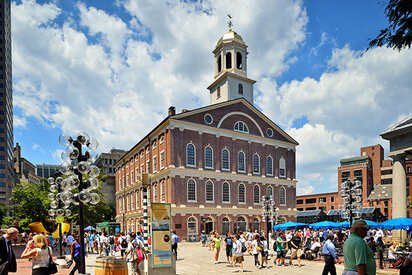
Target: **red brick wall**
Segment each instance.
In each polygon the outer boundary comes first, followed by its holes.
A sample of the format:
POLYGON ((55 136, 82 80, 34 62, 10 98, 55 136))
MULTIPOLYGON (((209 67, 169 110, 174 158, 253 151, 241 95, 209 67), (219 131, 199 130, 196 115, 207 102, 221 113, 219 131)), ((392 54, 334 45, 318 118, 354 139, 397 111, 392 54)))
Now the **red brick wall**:
POLYGON ((379 145, 375 145, 361 148, 361 154, 362 156, 364 152, 371 159, 372 165, 372 174, 373 184, 380 184, 381 182, 381 165, 384 158, 384 150, 381 145, 377 144, 379 145))
POLYGON ((327 208, 323 211, 326 213, 333 208, 334 209, 340 209, 340 206, 338 200, 338 196, 339 198, 338 192, 334 192, 332 193, 323 193, 319 194, 307 195, 298 196, 297 195, 296 200, 303 200, 303 204, 296 204, 296 208, 298 209, 303 208, 303 210, 298 210, 301 211, 305 211, 308 209, 306 208, 311 208, 315 207, 317 209, 321 209, 319 208, 323 207, 327 208), (317 201, 314 203, 306 203, 307 198, 308 199, 314 199, 317 201), (326 198, 326 202, 324 203, 319 200, 321 198, 326 198), (332 196, 334 201, 332 203, 332 196))

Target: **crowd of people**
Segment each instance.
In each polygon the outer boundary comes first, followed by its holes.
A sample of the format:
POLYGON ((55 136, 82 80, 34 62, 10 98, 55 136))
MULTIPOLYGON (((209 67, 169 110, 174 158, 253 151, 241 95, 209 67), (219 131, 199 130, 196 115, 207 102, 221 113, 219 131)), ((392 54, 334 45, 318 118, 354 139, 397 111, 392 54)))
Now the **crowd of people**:
POLYGON ((378 259, 379 267, 383 270, 385 262, 398 267, 402 270, 409 269, 412 273, 412 253, 407 258, 396 256, 400 245, 391 240, 392 232, 379 229, 370 229, 362 220, 354 223, 351 229, 326 230, 303 229, 269 232, 267 240, 265 232, 240 232, 236 234, 229 233, 222 236, 218 233, 213 231, 207 234, 203 231, 200 236, 201 246, 206 247, 213 253, 213 260, 215 264, 219 263, 221 250, 225 251, 225 260, 235 273, 243 270, 244 256, 250 255, 254 257, 254 264, 257 269, 265 268, 272 263, 276 266, 288 266, 293 265, 296 258, 296 266, 302 267, 301 259, 312 260, 323 260, 325 264, 322 275, 336 274, 335 263, 345 262, 345 275, 360 274, 376 274, 376 259, 378 259), (357 270, 360 262, 364 270, 357 270), (364 258, 359 262, 360 252, 364 258), (355 255, 355 251, 359 252, 355 255))

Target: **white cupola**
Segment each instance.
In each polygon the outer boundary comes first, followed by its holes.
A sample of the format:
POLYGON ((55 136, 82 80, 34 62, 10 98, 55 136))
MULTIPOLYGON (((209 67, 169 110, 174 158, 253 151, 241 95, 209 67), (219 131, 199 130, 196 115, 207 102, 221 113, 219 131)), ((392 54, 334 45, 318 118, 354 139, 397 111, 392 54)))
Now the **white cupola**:
POLYGON ((214 81, 208 88, 210 92, 210 105, 243 97, 253 105, 253 84, 257 81, 247 78, 247 46, 240 35, 230 29, 229 32, 225 33, 219 40, 213 52, 215 57, 215 70, 214 81))

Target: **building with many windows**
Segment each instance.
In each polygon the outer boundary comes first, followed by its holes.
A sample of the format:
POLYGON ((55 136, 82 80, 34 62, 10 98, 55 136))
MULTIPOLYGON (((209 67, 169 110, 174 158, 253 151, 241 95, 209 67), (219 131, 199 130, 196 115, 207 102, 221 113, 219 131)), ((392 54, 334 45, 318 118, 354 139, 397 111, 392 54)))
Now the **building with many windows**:
POLYGON ((40 179, 36 174, 36 167, 29 161, 21 156, 21 148, 19 144, 20 143, 16 143, 16 147, 14 149, 14 166, 17 183, 24 182, 33 183, 31 184, 36 184, 40 183, 40 179))
POLYGON ((117 162, 127 151, 122 150, 118 149, 112 149, 107 153, 101 153, 95 161, 95 165, 100 168, 100 174, 103 175, 102 180, 102 192, 107 203, 114 206, 115 204, 115 195, 116 191, 115 186, 115 166, 117 162))
POLYGON ((298 143, 253 105, 253 85, 255 81, 247 78, 247 47, 240 35, 233 31, 228 31, 218 42, 213 52, 215 59, 215 70, 214 81, 208 88, 210 92, 210 105, 197 109, 176 113, 174 107, 169 108, 168 116, 125 154, 116 164, 116 220, 122 224, 122 231, 137 231, 143 224, 142 202, 142 173, 150 174, 149 202, 167 202, 172 204, 172 227, 182 239, 196 240, 202 230, 208 231, 215 230, 222 233, 251 229, 256 230, 262 229, 262 195, 272 195, 279 210, 280 221, 295 219, 296 187, 296 166, 295 149, 298 143))
POLYGON ((60 173, 59 172, 62 168, 62 166, 61 165, 49 164, 37 164, 36 167, 36 175, 41 178, 45 178, 54 177, 56 173, 60 173))
POLYGON ((12 190, 15 185, 14 160, 14 156, 13 152, 14 148, 13 123, 13 110, 12 87, 12 73, 11 40, 11 7, 10 0, 2 0, 0 3, 0 204, 6 205, 6 214, 10 214, 8 208, 10 204, 9 200, 12 190))

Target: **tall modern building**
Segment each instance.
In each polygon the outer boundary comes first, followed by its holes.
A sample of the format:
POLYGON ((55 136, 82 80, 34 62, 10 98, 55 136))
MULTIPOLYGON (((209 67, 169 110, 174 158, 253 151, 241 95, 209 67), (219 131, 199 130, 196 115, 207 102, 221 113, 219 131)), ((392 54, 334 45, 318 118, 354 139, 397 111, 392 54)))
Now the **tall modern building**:
POLYGON ((35 170, 36 175, 41 178, 46 178, 53 177, 56 173, 60 172, 59 171, 62 167, 61 165, 49 164, 37 164, 35 170))
POLYGON ((0 3, 0 82, 0 204, 6 205, 6 214, 10 214, 9 209, 9 199, 13 188, 15 184, 13 151, 14 147, 13 130, 13 112, 12 89, 12 71, 11 48, 11 7, 10 0, 2 0, 0 3))

